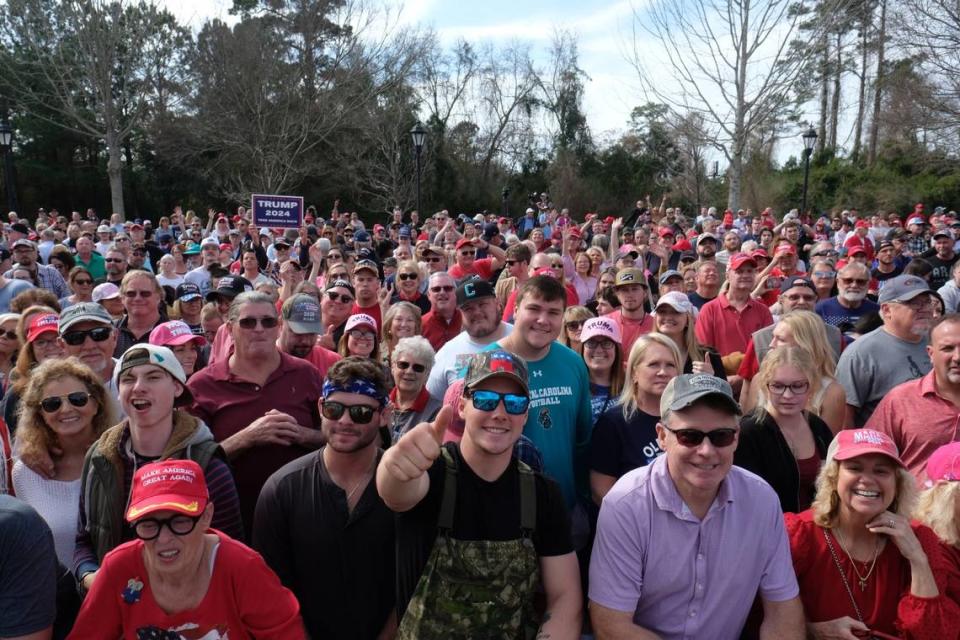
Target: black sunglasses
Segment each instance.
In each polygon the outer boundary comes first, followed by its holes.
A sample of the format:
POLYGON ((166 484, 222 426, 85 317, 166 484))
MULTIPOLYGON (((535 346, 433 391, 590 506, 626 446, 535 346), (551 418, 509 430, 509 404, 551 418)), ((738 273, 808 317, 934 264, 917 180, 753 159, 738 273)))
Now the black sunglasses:
POLYGON ((330 301, 337 302, 350 303, 354 301, 354 298, 346 294, 341 294, 332 291, 328 291, 327 295, 330 301))
POLYGON ((404 281, 409 280, 414 280, 418 278, 418 274, 408 273, 402 273, 398 274, 397 278, 404 281))
POLYGON ((74 282, 75 285, 86 286, 90 285, 94 282, 93 281, 92 279, 75 279, 74 282))
POLYGON ((685 447, 696 447, 700 446, 705 438, 708 438, 713 446, 718 448, 730 446, 736 439, 737 430, 732 428, 722 428, 706 432, 695 429, 672 429, 663 424, 665 429, 676 436, 678 442, 685 447))
POLYGON ((163 527, 166 526, 174 535, 181 536, 187 535, 193 531, 200 518, 199 516, 193 517, 178 514, 166 519, 147 518, 137 521, 134 525, 134 533, 139 539, 147 541, 155 539, 158 537, 163 527))
POLYGON ((279 323, 278 318, 268 316, 266 317, 247 317, 238 319, 237 324, 242 328, 247 330, 254 329, 258 323, 265 329, 271 329, 277 327, 279 323))
POLYGON ((63 398, 65 397, 72 406, 79 408, 86 406, 91 396, 88 392, 74 392, 65 396, 52 396, 41 400, 39 404, 42 410, 46 413, 53 413, 59 410, 63 404, 63 398))
POLYGON ((17 340, 19 335, 14 331, 0 331, 0 337, 3 337, 9 340, 17 340))
POLYGON ((71 346, 82 345, 88 335, 94 342, 102 342, 108 339, 112 333, 112 328, 108 327, 98 327, 87 330, 80 330, 67 332, 62 335, 64 342, 71 346))
POLYGON ((374 414, 378 409, 367 405, 346 405, 342 403, 333 401, 324 401, 322 405, 321 412, 323 416, 329 419, 334 420, 340 419, 346 410, 349 414, 351 421, 357 424, 367 424, 371 422, 374 414))
POLYGON ((411 363, 404 361, 399 361, 399 359, 396 363, 397 367, 401 370, 406 370, 412 367, 413 371, 417 373, 423 373, 426 368, 424 365, 417 363, 411 363))

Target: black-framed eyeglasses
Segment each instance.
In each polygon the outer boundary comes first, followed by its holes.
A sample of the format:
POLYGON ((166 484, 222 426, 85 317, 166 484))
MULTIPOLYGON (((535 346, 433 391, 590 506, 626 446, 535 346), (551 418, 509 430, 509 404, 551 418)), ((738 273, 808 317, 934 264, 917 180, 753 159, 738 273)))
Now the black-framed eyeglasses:
POLYGON ((334 401, 323 401, 321 408, 321 412, 324 417, 333 420, 338 420, 347 412, 352 422, 356 424, 366 424, 370 423, 378 409, 367 404, 349 405, 334 401))
POLYGON ((88 336, 95 342, 102 342, 108 339, 112 334, 112 328, 104 326, 86 330, 79 330, 66 332, 61 336, 65 343, 71 346, 78 346, 82 344, 88 336))
POLYGON ((723 428, 717 429, 707 432, 695 429, 672 429, 664 425, 662 425, 666 430, 675 435, 679 443, 683 446, 692 448, 700 446, 704 440, 708 438, 713 446, 720 448, 732 445, 736 439, 737 429, 731 428, 723 428))
POLYGON ((92 397, 90 393, 82 391, 78 391, 62 396, 53 396, 42 399, 39 404, 42 410, 46 413, 54 413, 60 410, 63 405, 64 397, 73 406, 77 408, 81 408, 87 405, 88 401, 92 397))
POLYGON ((513 393, 503 393, 487 390, 474 390, 469 392, 469 396, 475 409, 486 412, 493 412, 502 400, 506 412, 511 415, 520 415, 527 411, 530 399, 528 395, 517 394, 513 393))
POLYGON ((136 522, 133 527, 135 535, 141 540, 148 541, 156 539, 165 525, 173 535, 180 536, 187 535, 193 531, 200 519, 200 515, 194 517, 178 514, 165 519, 151 518, 145 518, 136 522))
POLYGON ((770 393, 777 396, 782 396, 789 390, 792 395, 797 396, 806 393, 809 389, 810 385, 808 381, 798 381, 790 384, 785 384, 774 382, 768 383, 767 388, 770 393))
POLYGON ((237 324, 242 328, 246 330, 254 329, 259 324, 265 329, 272 329, 278 326, 279 322, 278 317, 268 316, 263 317, 246 317, 237 319, 237 324))
POLYGON ((416 363, 412 363, 398 360, 396 363, 397 367, 401 370, 406 370, 411 367, 415 373, 423 373, 427 368, 422 364, 416 363))

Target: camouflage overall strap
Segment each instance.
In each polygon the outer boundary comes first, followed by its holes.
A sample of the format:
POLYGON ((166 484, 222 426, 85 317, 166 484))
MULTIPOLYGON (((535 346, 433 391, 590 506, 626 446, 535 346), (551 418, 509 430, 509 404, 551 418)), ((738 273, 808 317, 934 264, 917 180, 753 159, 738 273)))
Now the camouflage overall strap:
POLYGON ((457 468, 455 459, 448 449, 444 447, 441 451, 446 468, 443 493, 439 518, 438 521, 438 527, 441 531, 446 532, 452 531, 454 520, 456 501, 457 477, 457 468))
POLYGON ((531 468, 525 463, 519 460, 517 462, 519 472, 520 492, 521 521, 520 526, 524 536, 531 535, 536 529, 537 508, 536 501, 536 479, 535 474, 531 468))

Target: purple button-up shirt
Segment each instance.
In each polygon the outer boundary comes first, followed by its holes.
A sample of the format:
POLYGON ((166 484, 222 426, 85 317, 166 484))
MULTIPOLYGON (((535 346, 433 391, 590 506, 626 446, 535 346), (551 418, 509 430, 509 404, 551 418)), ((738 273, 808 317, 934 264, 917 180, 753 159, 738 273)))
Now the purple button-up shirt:
POLYGON ((738 467, 731 467, 704 519, 699 521, 681 498, 669 473, 666 454, 648 466, 626 473, 603 499, 590 566, 590 600, 616 611, 633 612, 633 623, 669 639, 708 638, 719 640, 738 638, 758 590, 763 599, 780 602, 795 598, 799 592, 778 498, 763 479, 738 467))

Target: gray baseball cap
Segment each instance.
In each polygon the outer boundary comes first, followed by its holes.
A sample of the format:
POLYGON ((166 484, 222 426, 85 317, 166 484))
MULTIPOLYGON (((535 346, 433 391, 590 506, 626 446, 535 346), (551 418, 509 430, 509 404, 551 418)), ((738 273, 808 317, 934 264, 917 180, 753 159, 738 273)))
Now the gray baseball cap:
POLYGON ((922 294, 938 295, 935 291, 931 290, 927 281, 924 279, 915 275, 904 274, 890 279, 884 282, 878 296, 878 303, 904 302, 908 301, 922 294))
POLYGON ((660 406, 661 416, 668 411, 678 411, 690 407, 703 398, 711 396, 726 402, 731 410, 738 415, 741 414, 741 409, 733 395, 732 388, 728 382, 710 374, 683 374, 672 379, 667 385, 661 397, 660 406))
POLYGON ((307 294, 297 294, 284 302, 281 311, 283 319, 293 332, 297 334, 317 334, 322 333, 321 316, 321 308, 315 298, 307 294))
POLYGON ((106 309, 96 302, 81 302, 70 306, 61 312, 60 316, 59 327, 60 336, 62 335, 72 326, 81 322, 97 322, 106 325, 112 325, 114 321, 106 309))

